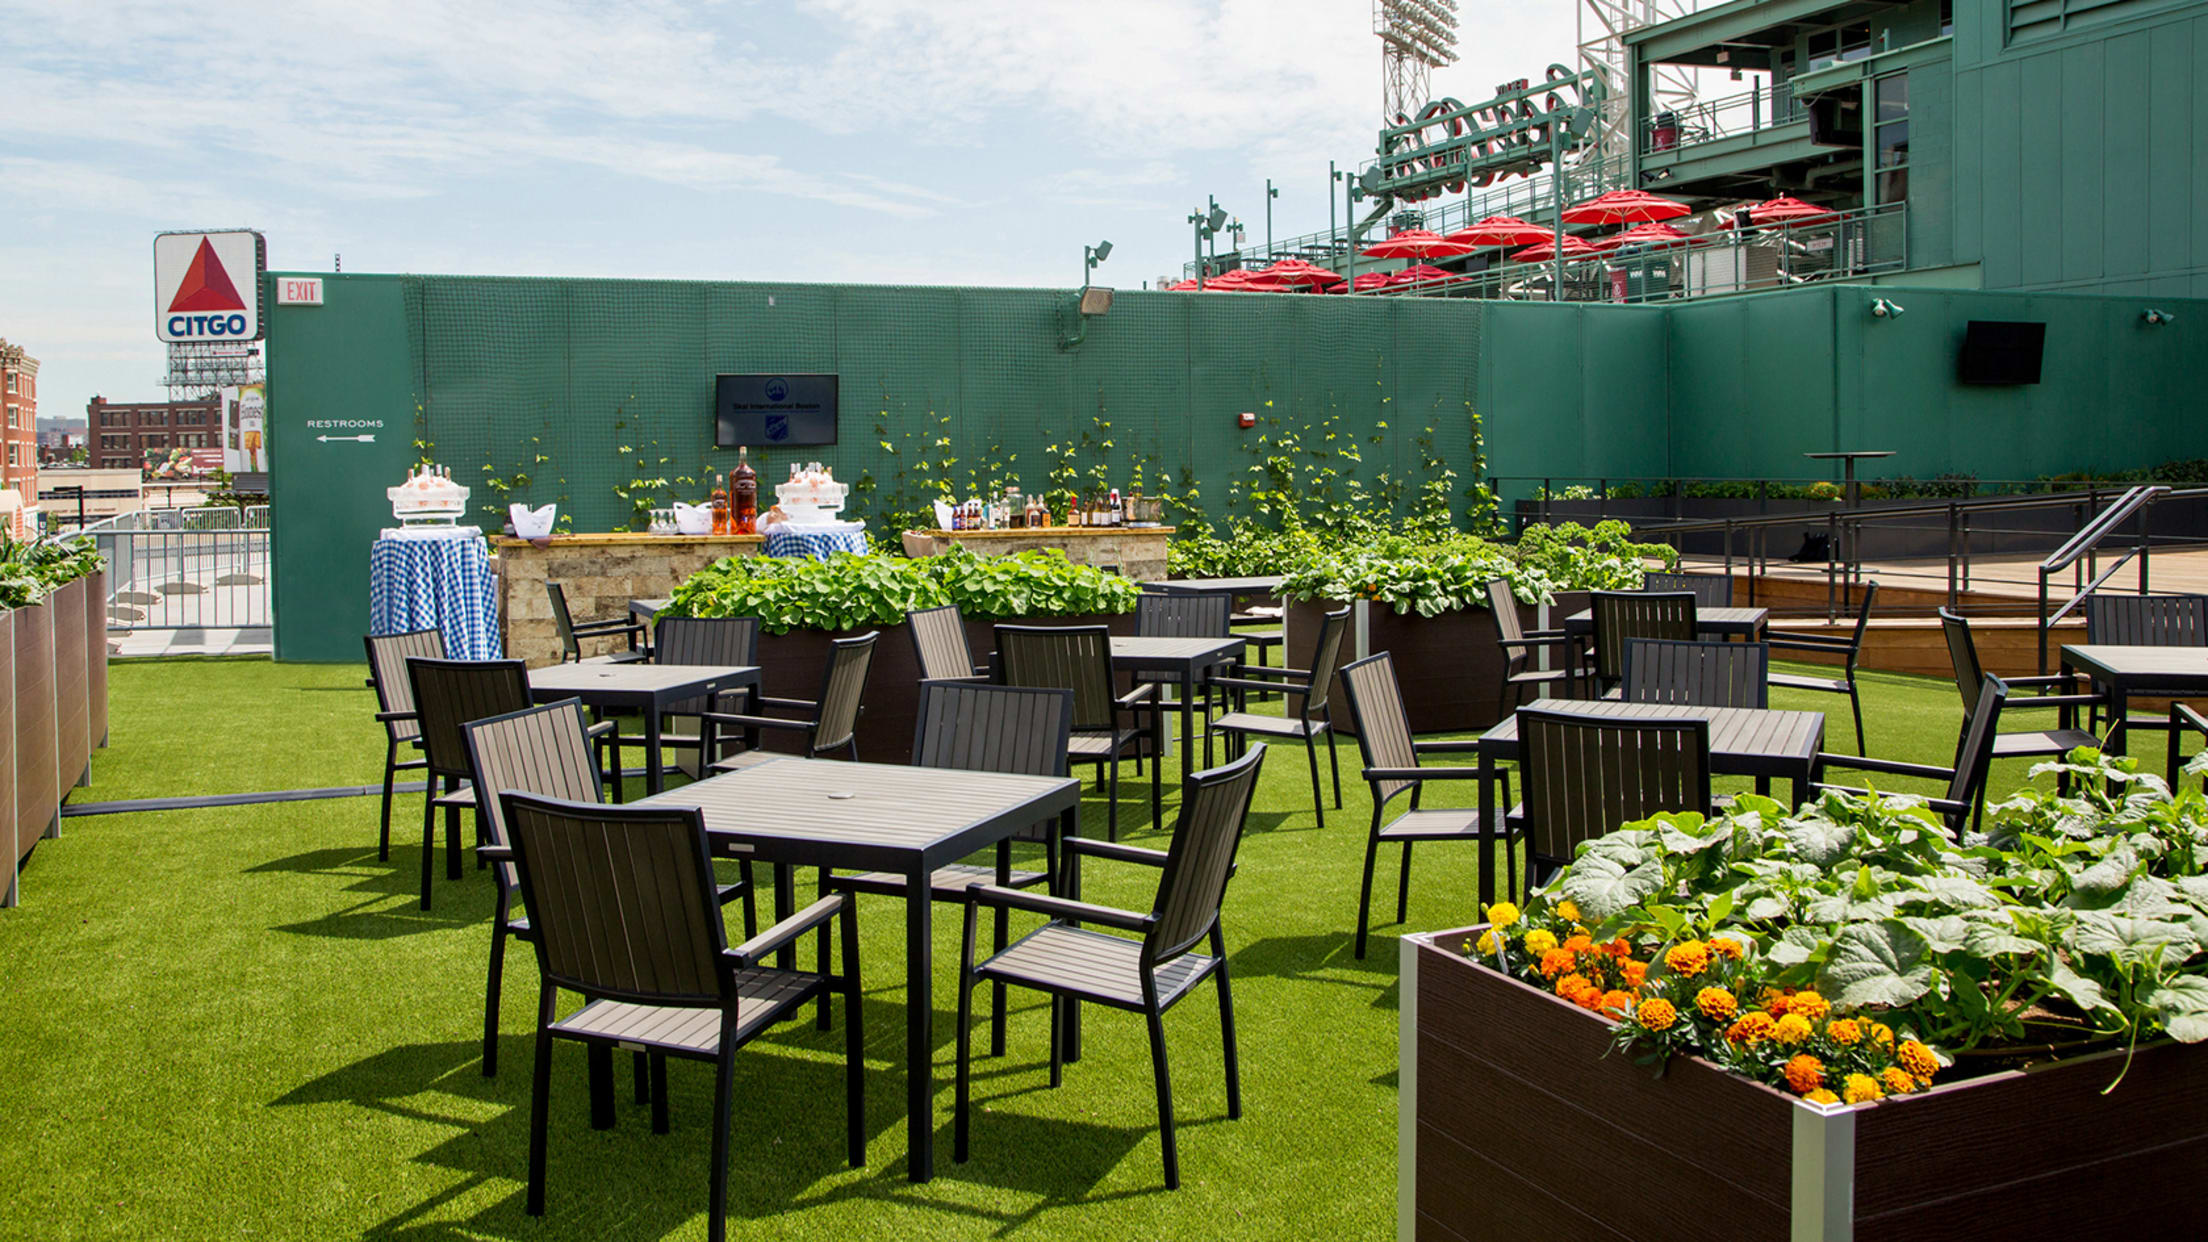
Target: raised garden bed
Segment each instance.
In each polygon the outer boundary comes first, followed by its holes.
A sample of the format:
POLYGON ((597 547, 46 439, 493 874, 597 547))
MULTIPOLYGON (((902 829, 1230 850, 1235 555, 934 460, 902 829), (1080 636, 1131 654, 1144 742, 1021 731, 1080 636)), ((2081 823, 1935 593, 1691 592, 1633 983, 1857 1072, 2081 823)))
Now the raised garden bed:
MULTIPOLYGON (((1341 662, 1383 651, 1393 654, 1407 715, 1416 734, 1483 730, 1503 718, 1502 659, 1495 616, 1486 608, 1459 609, 1427 617, 1375 602, 1351 605, 1363 613, 1363 625, 1353 630, 1341 662)), ((1308 668, 1324 615, 1343 606, 1336 602, 1306 600, 1289 603, 1286 614, 1286 660, 1290 667, 1308 668)), ((1549 609, 1554 625, 1561 626, 1563 616, 1587 605, 1587 592, 1564 592, 1549 609)), ((1328 699, 1334 727, 1345 735, 1354 733, 1346 698, 1335 693, 1328 699)), ((1539 607, 1520 603, 1519 616, 1524 630, 1538 628, 1539 607)))

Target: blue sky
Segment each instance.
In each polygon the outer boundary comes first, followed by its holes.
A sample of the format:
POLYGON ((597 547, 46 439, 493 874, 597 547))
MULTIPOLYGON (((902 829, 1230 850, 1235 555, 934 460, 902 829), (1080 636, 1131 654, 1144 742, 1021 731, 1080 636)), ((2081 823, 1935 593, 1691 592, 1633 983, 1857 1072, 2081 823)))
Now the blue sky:
MULTIPOLYGON (((492 4, 426 0, 296 0, 284 4, 0 3, 8 39, 0 96, 0 334, 42 358, 40 413, 77 418, 88 398, 159 399, 163 356, 152 335, 151 235, 164 229, 247 226, 264 230, 275 269, 366 271, 1068 286, 1077 282, 1083 243, 1115 242, 1097 281, 1129 289, 1177 269, 1190 244, 1186 216, 1212 193, 1262 239, 1264 178, 1281 185, 1274 230, 1281 236, 1325 228, 1327 160, 1355 164, 1370 154, 1380 106, 1380 60, 1368 0, 844 0, 492 4)), ((1481 100, 1495 83, 1572 59, 1574 0, 1466 0, 1460 64, 1435 73, 1436 93, 1481 100)))

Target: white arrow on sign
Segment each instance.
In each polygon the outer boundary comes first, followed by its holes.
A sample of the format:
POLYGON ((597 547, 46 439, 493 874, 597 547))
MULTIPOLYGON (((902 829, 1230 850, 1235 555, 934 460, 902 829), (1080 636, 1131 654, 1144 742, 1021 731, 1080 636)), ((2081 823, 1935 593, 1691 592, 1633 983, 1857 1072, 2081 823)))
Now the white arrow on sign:
POLYGON ((372 433, 354 436, 334 436, 324 435, 318 436, 317 440, 322 442, 339 441, 351 441, 365 443, 372 443, 376 439, 372 433))

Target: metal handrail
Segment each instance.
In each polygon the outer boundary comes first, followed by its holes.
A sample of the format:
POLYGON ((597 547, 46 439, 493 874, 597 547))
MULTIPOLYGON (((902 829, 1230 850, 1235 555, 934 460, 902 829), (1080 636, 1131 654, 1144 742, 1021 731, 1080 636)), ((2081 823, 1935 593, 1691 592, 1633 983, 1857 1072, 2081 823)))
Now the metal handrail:
POLYGON ((2157 499, 2173 492, 2170 487, 2159 485, 2140 485, 2129 490, 2041 563, 2039 568, 2042 574, 2060 571, 2068 567, 2098 544, 2114 527, 2157 499))
POLYGON ((2138 591, 2143 596, 2149 589, 2149 546, 2148 513, 2155 502, 2180 493, 2160 485, 2142 485, 2131 489, 2095 517, 2038 566, 2038 661, 2040 674, 2048 674, 2048 635, 2052 626, 2071 613, 2135 556, 2138 560, 2138 591), (2101 542, 2135 514, 2140 518, 2137 543, 2105 571, 2098 570, 2097 550, 2101 542), (2049 614, 2049 577, 2090 557, 2087 568, 2093 579, 2088 583, 2080 573, 2076 592, 2058 610, 2049 614))

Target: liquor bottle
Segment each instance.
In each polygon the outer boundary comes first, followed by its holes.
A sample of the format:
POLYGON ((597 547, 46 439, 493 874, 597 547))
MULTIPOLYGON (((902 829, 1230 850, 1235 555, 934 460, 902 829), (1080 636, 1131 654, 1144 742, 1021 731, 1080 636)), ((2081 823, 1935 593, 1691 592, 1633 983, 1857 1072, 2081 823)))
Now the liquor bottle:
POLYGON ((1124 512, 1121 494, 1117 488, 1112 488, 1109 494, 1107 502, 1107 524, 1111 526, 1120 526, 1124 524, 1124 512))
POLYGON ((715 485, 709 498, 712 510, 712 533, 716 536, 725 536, 730 534, 730 512, 729 501, 724 475, 716 474, 715 485))
POLYGON ((739 463, 734 471, 732 492, 733 516, 730 534, 754 534, 756 525, 758 484, 757 473, 748 461, 748 446, 739 446, 739 463))

